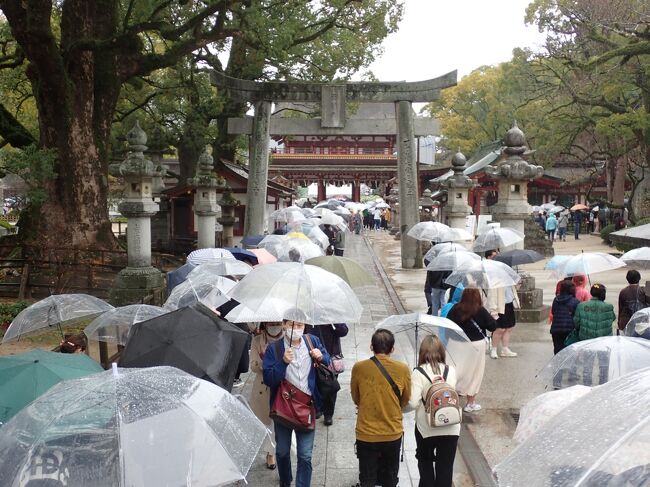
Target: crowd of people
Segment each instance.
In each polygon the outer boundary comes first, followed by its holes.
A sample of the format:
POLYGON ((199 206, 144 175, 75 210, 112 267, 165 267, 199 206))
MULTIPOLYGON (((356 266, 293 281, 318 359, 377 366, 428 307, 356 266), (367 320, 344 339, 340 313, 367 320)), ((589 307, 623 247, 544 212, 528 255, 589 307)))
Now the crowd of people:
POLYGON ((566 241, 569 225, 573 226, 574 237, 575 241, 580 239, 580 234, 584 231, 588 233, 598 233, 600 229, 609 224, 613 224, 616 230, 621 230, 627 226, 625 212, 619 211, 613 212, 607 208, 599 210, 597 206, 593 210, 581 210, 571 211, 567 209, 563 209, 560 211, 540 211, 535 213, 534 220, 541 228, 545 233, 548 239, 553 242, 556 238, 561 241, 566 241))

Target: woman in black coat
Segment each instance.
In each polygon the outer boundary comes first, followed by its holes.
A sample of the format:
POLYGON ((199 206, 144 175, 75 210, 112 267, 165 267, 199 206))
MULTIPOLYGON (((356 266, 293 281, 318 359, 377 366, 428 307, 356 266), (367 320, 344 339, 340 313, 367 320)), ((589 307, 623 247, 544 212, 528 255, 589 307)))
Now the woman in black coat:
MULTIPOLYGON (((342 356, 342 351, 340 338, 346 336, 349 330, 345 323, 339 323, 330 325, 318 325, 314 326, 310 325, 305 325, 305 332, 318 337, 332 359, 336 356, 342 356)), ((333 417, 337 395, 337 391, 328 396, 321 397, 322 403, 322 413, 324 417, 324 424, 328 426, 333 424, 333 417)))
POLYGON ((575 283, 565 280, 560 283, 560 294, 554 298, 552 305, 552 323, 550 329, 554 346, 554 354, 556 354, 565 348, 565 340, 575 327, 573 318, 579 301, 575 296, 576 290, 575 283))

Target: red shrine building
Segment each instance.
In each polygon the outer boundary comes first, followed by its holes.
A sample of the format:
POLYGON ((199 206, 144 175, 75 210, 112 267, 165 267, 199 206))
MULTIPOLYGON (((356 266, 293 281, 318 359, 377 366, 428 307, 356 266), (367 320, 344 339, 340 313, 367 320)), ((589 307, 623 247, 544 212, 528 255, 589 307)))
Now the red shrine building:
MULTIPOLYGON (((353 201, 360 201, 362 183, 373 189, 383 188, 386 193, 390 190, 391 183, 397 175, 396 134, 377 134, 369 135, 295 135, 271 134, 278 146, 272 150, 270 159, 269 178, 293 186, 308 186, 316 182, 318 189, 317 197, 319 201, 326 199, 326 185, 339 187, 351 184, 353 201)), ((349 118, 367 121, 387 119, 394 119, 394 105, 389 103, 361 103, 357 112, 349 118)), ((429 148, 421 142, 417 160, 419 163, 420 181, 426 181, 436 174, 432 166, 434 147, 429 148)), ((419 190, 420 193, 424 188, 421 183, 419 190)))

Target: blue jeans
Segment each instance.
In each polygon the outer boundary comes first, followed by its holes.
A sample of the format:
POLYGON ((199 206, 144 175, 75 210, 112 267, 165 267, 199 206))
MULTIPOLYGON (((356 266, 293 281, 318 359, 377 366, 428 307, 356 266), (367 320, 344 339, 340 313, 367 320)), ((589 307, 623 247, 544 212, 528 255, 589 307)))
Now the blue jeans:
POLYGON ((446 303, 445 299, 446 289, 431 288, 431 314, 434 316, 438 316, 440 310, 446 303))
POLYGON ((558 228, 559 234, 559 239, 561 240, 565 240, 566 238, 567 231, 567 227, 560 227, 558 228))
MULTIPOLYGON (((295 487, 309 487, 311 483, 312 471, 312 465, 311 461, 315 432, 313 431, 307 432, 295 431, 297 446, 297 466, 295 487)), ((289 485, 292 480, 291 459, 290 454, 292 433, 294 430, 278 423, 274 421, 275 429, 276 451, 276 459, 278 471, 281 483, 289 485)))

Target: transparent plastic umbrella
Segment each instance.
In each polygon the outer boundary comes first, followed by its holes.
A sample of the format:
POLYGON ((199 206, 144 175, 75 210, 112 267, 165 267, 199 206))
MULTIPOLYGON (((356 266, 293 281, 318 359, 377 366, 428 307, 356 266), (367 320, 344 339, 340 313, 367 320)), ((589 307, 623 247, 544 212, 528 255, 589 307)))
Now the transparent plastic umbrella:
POLYGON ((62 326, 73 324, 85 319, 89 319, 107 311, 114 309, 114 307, 102 300, 93 296, 85 294, 61 294, 49 296, 27 307, 16 316, 6 331, 2 343, 18 339, 25 335, 50 331, 56 327, 60 332, 62 326))
POLYGON ((604 252, 583 252, 566 260, 560 264, 555 272, 560 277, 572 276, 578 274, 583 274, 588 275, 613 270, 627 265, 622 260, 604 252))
POLYGON ((161 307, 142 304, 136 304, 116 308, 106 312, 93 320, 84 330, 84 334, 90 339, 122 345, 126 345, 128 334, 130 329, 133 324, 148 320, 166 313, 170 311, 161 307))
POLYGON ((448 284, 457 287, 460 283, 465 287, 487 289, 513 286, 517 284, 521 278, 513 269, 501 262, 486 259, 477 262, 473 261, 459 267, 444 281, 448 284))
POLYGON ((189 254, 186 261, 191 264, 196 265, 202 264, 208 262, 218 259, 227 258, 235 260, 234 255, 229 251, 225 249, 219 248, 204 248, 193 251, 189 254))
POLYGON ((626 325, 625 330, 625 335, 631 337, 638 337, 650 340, 650 308, 644 308, 634 313, 626 325))
POLYGON ((217 275, 214 279, 209 282, 203 281, 199 282, 195 282, 189 279, 174 288, 164 305, 165 310, 175 310, 189 305, 196 302, 200 302, 212 309, 216 309, 230 299, 225 294, 235 286, 235 281, 217 275))
POLYGON ((465 246, 460 244, 446 242, 437 244, 431 247, 424 256, 424 260, 430 261, 438 255, 443 252, 453 251, 462 252, 470 252, 465 246))
POLYGON ((569 255, 555 255, 545 264, 544 269, 547 270, 556 270, 572 256, 569 255))
POLYGON ((465 265, 471 262, 481 262, 481 257, 475 253, 464 251, 452 251, 448 251, 440 253, 431 260, 425 269, 435 271, 453 271, 463 265, 465 265))
POLYGON ((562 411, 571 403, 591 391, 591 387, 580 385, 575 385, 569 388, 551 391, 541 394, 527 402, 520 410, 519 420, 513 438, 516 443, 521 443, 527 439, 551 418, 562 411))
POLYGON ((271 220, 282 223, 289 223, 304 220, 305 216, 299 207, 295 206, 291 206, 289 207, 273 211, 268 218, 271 220))
POLYGON ((478 235, 473 245, 473 251, 482 252, 489 250, 501 249, 523 241, 524 239, 524 234, 516 230, 506 227, 491 227, 486 231, 478 235))
POLYGON ((414 331, 415 343, 415 361, 416 365, 419 347, 419 336, 427 334, 434 334, 441 338, 446 348, 449 340, 458 341, 470 342, 470 340, 461 328, 454 322, 444 317, 434 316, 419 312, 389 316, 378 323, 374 329, 385 328, 397 333, 402 332, 414 331))
POLYGON ((60 382, 16 415, 2 427, 0 438, 0 486, 36 485, 45 478, 58 480, 48 485, 65 485, 69 487, 110 486, 128 486, 156 487, 165 485, 222 486, 244 479, 257 455, 267 432, 266 428, 244 404, 220 387, 170 367, 156 367, 141 369, 116 369, 78 379, 60 382))
POLYGON ((627 266, 639 269, 650 269, 650 247, 641 247, 629 251, 623 254, 620 258, 627 266))
POLYGON ((322 256, 309 259, 304 263, 319 267, 332 273, 340 277, 352 287, 360 287, 377 283, 366 269, 355 261, 346 257, 336 256, 322 256))
POLYGON ((304 262, 307 260, 324 255, 323 249, 309 240, 294 239, 287 239, 281 247, 275 249, 278 261, 283 262, 304 262))
POLYGON ((650 367, 650 340, 623 336, 610 336, 580 341, 565 348, 553 357, 547 366, 538 374, 539 378, 549 384, 559 388, 569 387, 577 384, 590 386, 602 384, 639 369, 650 367))
POLYGON ((252 270, 251 266, 242 261, 222 258, 206 263, 200 265, 196 267, 188 274, 187 279, 191 279, 195 282, 211 281, 213 278, 221 276, 242 276, 247 274, 252 270))
POLYGON ((631 373, 598 387, 569 404, 562 412, 552 417, 498 465, 494 469, 500 487, 589 487, 611 486, 640 487, 648 485, 650 457, 650 417, 647 412, 650 401, 650 367, 631 373))
POLYGON ((241 304, 230 312, 226 317, 229 321, 236 322, 267 321, 281 321, 285 319, 293 319, 314 325, 347 322, 359 322, 363 307, 351 288, 344 280, 328 271, 312 265, 297 263, 279 262, 257 267, 245 277, 229 292, 229 296, 241 304))
POLYGON ((423 221, 412 226, 407 233, 407 235, 418 240, 439 242, 452 241, 448 239, 451 235, 449 226, 439 222, 429 221, 423 221))
MULTIPOLYGON (((323 249, 326 249, 329 245, 329 239, 325 233, 319 228, 319 222, 315 218, 291 224, 292 232, 300 232, 306 236, 309 240, 318 245, 323 249)), ((291 234, 287 234, 289 237, 291 234)))

